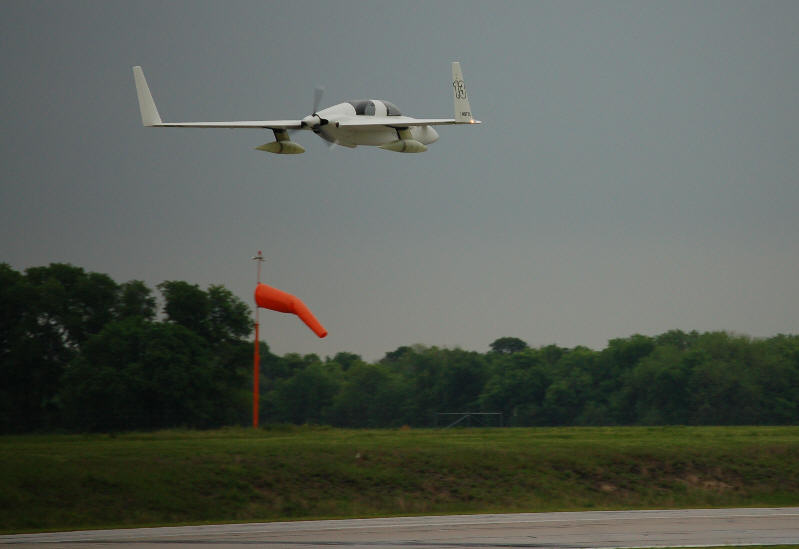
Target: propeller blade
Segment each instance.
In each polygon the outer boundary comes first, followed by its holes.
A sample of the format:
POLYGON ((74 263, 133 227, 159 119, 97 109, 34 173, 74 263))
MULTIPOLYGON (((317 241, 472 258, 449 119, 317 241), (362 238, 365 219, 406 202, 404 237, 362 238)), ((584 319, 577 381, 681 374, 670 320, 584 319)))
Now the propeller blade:
POLYGON ((321 103, 322 96, 324 91, 324 87, 316 87, 314 91, 314 96, 313 113, 317 112, 321 103))

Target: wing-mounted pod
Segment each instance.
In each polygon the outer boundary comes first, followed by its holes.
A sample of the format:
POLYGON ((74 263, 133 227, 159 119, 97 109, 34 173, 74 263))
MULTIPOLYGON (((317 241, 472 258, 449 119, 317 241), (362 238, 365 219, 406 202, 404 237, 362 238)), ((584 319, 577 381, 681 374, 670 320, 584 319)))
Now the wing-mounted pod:
POLYGON ((402 139, 379 146, 382 149, 396 152, 409 153, 418 153, 426 151, 427 147, 419 141, 412 139, 402 139))
POLYGON ((398 129, 397 132, 399 139, 380 146, 378 147, 382 149, 396 152, 409 153, 418 153, 426 151, 427 149, 426 145, 415 139, 414 139, 408 127, 403 129, 398 129))
POLYGON ((298 143, 291 141, 287 131, 282 129, 274 129, 275 141, 256 147, 257 150, 279 154, 300 154, 305 152, 305 149, 298 143))

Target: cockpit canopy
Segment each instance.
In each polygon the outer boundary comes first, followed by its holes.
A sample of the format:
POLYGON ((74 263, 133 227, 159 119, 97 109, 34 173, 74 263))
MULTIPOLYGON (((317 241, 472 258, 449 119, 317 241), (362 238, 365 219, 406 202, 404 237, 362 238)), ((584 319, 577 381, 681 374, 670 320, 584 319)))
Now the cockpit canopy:
POLYGON ((354 107, 356 115, 377 116, 399 116, 402 114, 398 108, 393 104, 387 101, 377 100, 359 100, 355 101, 347 101, 354 107))

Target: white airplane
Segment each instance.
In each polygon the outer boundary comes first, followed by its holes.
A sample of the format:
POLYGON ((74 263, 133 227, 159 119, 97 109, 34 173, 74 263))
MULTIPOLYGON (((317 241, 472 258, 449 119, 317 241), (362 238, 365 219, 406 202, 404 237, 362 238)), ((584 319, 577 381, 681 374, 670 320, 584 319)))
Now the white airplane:
POLYGON ((359 145, 380 147, 385 150, 408 153, 425 152, 428 145, 440 138, 433 125, 474 124, 482 123, 473 118, 459 62, 452 62, 452 82, 454 102, 454 118, 440 119, 418 119, 402 115, 398 108, 388 101, 376 100, 348 101, 317 111, 321 98, 321 88, 315 91, 313 113, 300 120, 289 120, 163 123, 159 114, 141 67, 134 66, 133 71, 143 126, 149 127, 250 128, 265 128, 274 131, 275 141, 260 146, 255 149, 280 154, 298 154, 306 151, 301 145, 291 140, 287 130, 311 130, 329 143, 353 148, 359 145))

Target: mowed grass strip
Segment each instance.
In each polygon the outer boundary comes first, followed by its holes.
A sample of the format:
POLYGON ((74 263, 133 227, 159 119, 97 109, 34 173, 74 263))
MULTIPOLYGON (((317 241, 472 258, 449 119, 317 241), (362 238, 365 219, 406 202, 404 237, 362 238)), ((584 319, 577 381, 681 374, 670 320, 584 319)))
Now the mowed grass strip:
POLYGON ((9 532, 196 523, 363 517, 394 515, 578 510, 798 505, 799 501, 799 427, 742 427, 576 428, 414 430, 342 430, 308 427, 259 430, 171 431, 117 435, 68 435, 0 437, 0 531, 9 532))

